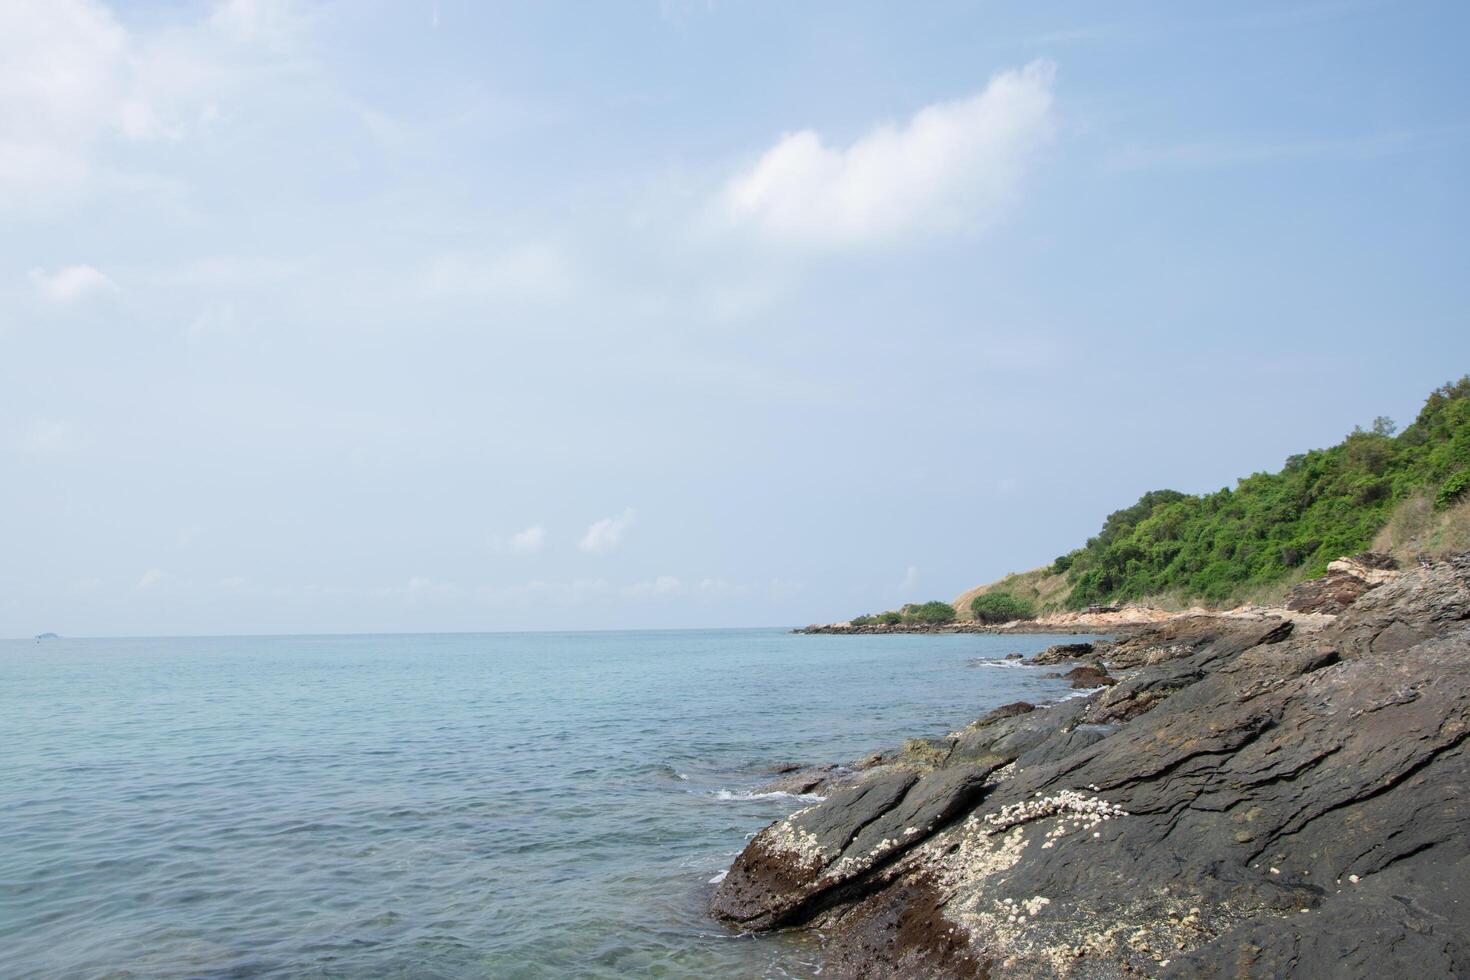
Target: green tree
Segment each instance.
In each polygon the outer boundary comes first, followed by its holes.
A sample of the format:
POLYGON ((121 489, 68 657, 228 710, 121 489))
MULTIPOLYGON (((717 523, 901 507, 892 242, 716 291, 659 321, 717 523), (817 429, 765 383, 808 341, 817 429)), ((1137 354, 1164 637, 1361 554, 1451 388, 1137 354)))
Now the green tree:
POLYGON ((971 603, 971 611, 975 619, 983 623, 998 623, 1034 619, 1037 614, 1033 605, 1025 600, 1003 591, 991 591, 975 597, 971 603))

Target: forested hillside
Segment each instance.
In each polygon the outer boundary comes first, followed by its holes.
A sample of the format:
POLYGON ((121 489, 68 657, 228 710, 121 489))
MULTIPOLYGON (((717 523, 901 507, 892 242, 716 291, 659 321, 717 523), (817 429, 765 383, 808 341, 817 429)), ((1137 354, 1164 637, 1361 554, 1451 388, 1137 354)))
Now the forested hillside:
POLYGON ((1279 472, 1254 474, 1218 492, 1194 496, 1171 490, 1150 491, 1133 505, 1108 516, 1101 531, 1080 548, 1058 558, 1049 571, 1066 578, 1065 606, 1075 608, 1169 594, 1217 603, 1229 601, 1250 588, 1321 573, 1332 559, 1367 549, 1400 508, 1417 503, 1418 510, 1444 512, 1461 504, 1470 489, 1470 380, 1470 375, 1433 391, 1413 423, 1397 434, 1393 422, 1380 417, 1369 430, 1356 429, 1337 445, 1290 457, 1279 472))

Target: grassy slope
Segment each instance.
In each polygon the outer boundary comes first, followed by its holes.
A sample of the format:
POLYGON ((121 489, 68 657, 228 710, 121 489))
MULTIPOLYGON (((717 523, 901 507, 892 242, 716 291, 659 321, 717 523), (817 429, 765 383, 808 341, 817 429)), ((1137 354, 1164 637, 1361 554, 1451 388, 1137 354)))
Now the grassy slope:
POLYGON ((975 597, 994 590, 1004 591, 1031 602, 1038 610, 1048 610, 1060 607, 1070 588, 1065 575, 1054 574, 1049 566, 1025 572, 1013 573, 996 582, 975 587, 963 593, 952 602, 960 620, 966 621, 974 619, 970 606, 975 597))

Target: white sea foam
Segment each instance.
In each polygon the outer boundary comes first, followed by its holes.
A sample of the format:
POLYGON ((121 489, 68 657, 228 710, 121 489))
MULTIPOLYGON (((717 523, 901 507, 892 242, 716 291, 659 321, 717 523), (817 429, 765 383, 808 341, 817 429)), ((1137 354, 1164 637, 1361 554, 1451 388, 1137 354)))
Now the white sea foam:
POLYGON ((726 877, 728 873, 728 870, 722 870, 708 881, 711 884, 720 884, 726 877))
POLYGON ((1090 688, 1076 690, 1061 696, 1051 703, 1058 703, 1068 700, 1081 697, 1085 697, 1100 691, 1106 690, 1106 685, 1090 688))
POLYGON ((783 791, 759 792, 748 791, 736 793, 722 788, 713 795, 715 799, 723 801, 749 801, 771 799, 791 799, 806 802, 824 802, 825 797, 815 794, 795 794, 783 791))
POLYGON ((1006 669, 1023 668, 1033 666, 1025 660, 1017 659, 1009 660, 974 660, 970 662, 974 666, 1006 669))

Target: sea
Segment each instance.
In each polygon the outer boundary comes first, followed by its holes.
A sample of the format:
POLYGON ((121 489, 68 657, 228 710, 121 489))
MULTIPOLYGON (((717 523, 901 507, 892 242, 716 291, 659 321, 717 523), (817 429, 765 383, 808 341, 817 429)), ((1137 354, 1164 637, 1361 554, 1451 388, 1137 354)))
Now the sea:
POLYGON ((754 832, 812 800, 758 791, 778 764, 850 761, 909 737, 941 735, 1006 702, 1057 700, 1072 693, 1046 670, 1002 659, 1064 640, 1048 636, 940 635, 807 636, 778 629, 0 641, 0 978, 321 978, 812 977, 820 969, 820 937, 801 931, 739 936, 706 917, 705 906, 720 876, 754 832))

